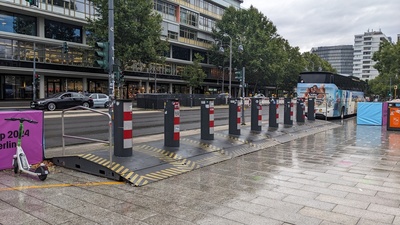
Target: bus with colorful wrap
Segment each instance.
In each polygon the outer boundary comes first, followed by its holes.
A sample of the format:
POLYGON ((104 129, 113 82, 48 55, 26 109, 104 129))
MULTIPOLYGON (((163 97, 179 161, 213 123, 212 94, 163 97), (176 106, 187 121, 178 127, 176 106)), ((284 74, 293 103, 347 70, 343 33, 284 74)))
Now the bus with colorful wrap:
POLYGON ((357 102, 365 101, 364 92, 367 86, 365 82, 356 77, 348 75, 338 74, 327 72, 302 72, 299 76, 297 87, 297 98, 303 99, 307 108, 308 98, 314 98, 314 102, 315 114, 317 118, 320 117, 324 118, 343 117, 357 114, 357 102))

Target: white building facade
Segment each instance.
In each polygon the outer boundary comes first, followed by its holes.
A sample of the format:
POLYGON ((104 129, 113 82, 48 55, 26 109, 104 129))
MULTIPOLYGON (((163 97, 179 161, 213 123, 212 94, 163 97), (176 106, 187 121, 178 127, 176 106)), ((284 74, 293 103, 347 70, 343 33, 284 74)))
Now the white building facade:
POLYGON ((373 54, 379 50, 380 43, 384 40, 389 40, 389 38, 384 34, 380 31, 369 31, 362 34, 355 35, 354 42, 354 47, 353 70, 353 76, 358 77, 363 80, 369 80, 373 79, 379 75, 379 73, 373 66, 377 63, 372 60, 373 54))

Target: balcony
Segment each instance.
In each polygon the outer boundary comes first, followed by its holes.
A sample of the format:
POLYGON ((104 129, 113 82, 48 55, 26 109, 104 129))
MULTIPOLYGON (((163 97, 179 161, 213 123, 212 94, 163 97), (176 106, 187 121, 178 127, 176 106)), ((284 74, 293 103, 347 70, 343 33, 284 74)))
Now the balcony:
POLYGON ((174 2, 175 3, 186 7, 192 9, 201 13, 205 15, 207 15, 213 18, 220 20, 222 19, 222 15, 217 14, 207 10, 195 5, 189 3, 183 0, 170 0, 170 2, 174 2))
POLYGON ((211 48, 212 45, 211 44, 196 40, 180 37, 178 39, 179 42, 200 47, 207 49, 211 48))

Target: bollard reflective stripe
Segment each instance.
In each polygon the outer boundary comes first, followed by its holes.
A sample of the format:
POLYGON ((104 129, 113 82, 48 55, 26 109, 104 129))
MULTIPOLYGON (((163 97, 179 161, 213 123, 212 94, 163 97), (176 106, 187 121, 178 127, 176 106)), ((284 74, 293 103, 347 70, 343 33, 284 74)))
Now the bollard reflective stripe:
POLYGON ((132 104, 131 102, 124 102, 123 105, 123 148, 132 148, 133 144, 133 140, 132 123, 132 112, 131 108, 132 104))
POLYGON ((237 109, 237 113, 238 111, 237 116, 237 121, 236 119, 237 123, 237 129, 240 129, 240 125, 241 123, 240 119, 242 115, 242 110, 241 106, 238 106, 237 109))
POLYGON ((290 121, 293 121, 293 105, 294 107, 292 100, 290 103, 290 121))
POLYGON ((174 108, 174 131, 173 140, 175 141, 179 141, 180 139, 180 109, 179 102, 173 102, 174 108))
POLYGON ((209 132, 210 134, 214 134, 214 101, 210 101, 209 104, 210 102, 209 115, 209 132))
POLYGON ((279 106, 280 105, 276 104, 276 118, 278 121, 279 117, 279 111, 278 113, 279 106))
POLYGON ((258 118, 258 126, 262 126, 262 105, 259 105, 258 118))

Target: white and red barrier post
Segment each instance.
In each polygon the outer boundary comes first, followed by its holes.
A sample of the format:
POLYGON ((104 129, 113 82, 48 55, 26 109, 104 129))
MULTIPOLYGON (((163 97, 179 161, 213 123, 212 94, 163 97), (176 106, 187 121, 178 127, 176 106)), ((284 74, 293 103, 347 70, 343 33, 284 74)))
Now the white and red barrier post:
POLYGON ((172 100, 168 100, 165 102, 164 113, 164 145, 168 147, 179 147, 180 143, 180 105, 178 100, 174 99, 172 100))
POLYGON ((132 156, 133 139, 132 122, 132 100, 116 100, 114 104, 114 156, 125 157, 132 156))

